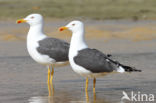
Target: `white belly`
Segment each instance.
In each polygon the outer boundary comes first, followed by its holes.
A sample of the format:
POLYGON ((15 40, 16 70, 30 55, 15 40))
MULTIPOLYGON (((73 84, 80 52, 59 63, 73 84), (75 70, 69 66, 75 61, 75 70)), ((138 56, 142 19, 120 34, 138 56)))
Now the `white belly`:
POLYGON ((71 66, 74 71, 82 76, 88 77, 88 76, 92 74, 91 72, 80 66, 75 63, 73 59, 69 59, 71 66))
POLYGON ((28 41, 27 44, 27 48, 30 55, 35 61, 41 64, 47 64, 45 65, 55 63, 55 60, 51 58, 47 55, 43 55, 41 54, 37 51, 37 47, 39 46, 38 42, 34 41, 28 41))
POLYGON ((32 35, 28 35, 27 40, 27 49, 30 56, 37 62, 41 64, 48 65, 53 64, 55 66, 62 66, 68 64, 68 62, 67 61, 63 62, 57 62, 53 59, 51 58, 47 55, 40 54, 37 50, 37 49, 39 46, 38 40, 39 41, 47 37, 44 35, 39 36, 36 38, 32 35))
POLYGON ((69 61, 71 66, 73 70, 74 71, 82 76, 87 77, 92 74, 91 72, 81 66, 77 65, 74 61, 75 60, 73 60, 76 55, 78 54, 77 51, 71 51, 71 48, 69 51, 69 61))

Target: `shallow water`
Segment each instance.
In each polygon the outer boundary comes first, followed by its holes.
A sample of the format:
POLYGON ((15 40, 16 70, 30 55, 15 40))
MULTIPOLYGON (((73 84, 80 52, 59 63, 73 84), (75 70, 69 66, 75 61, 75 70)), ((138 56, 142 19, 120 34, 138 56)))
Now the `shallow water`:
POLYGON ((50 97, 47 96, 48 94, 46 79, 47 79, 47 67, 40 65, 31 59, 28 54, 25 46, 25 42, 0 42, 1 47, 0 56, 0 102, 3 103, 88 103, 122 103, 121 99, 123 95, 122 92, 125 91, 129 96, 132 91, 136 92, 140 91, 142 93, 152 94, 156 94, 156 80, 155 76, 156 70, 155 68, 156 64, 155 57, 156 59, 156 54, 154 46, 155 42, 153 41, 138 43, 133 44, 133 42, 130 43, 122 40, 119 44, 123 43, 126 45, 133 45, 135 49, 130 51, 130 48, 126 46, 122 48, 124 51, 124 53, 121 49, 117 51, 117 48, 115 48, 116 43, 114 41, 106 43, 101 43, 104 42, 99 40, 100 44, 98 44, 93 39, 87 42, 93 46, 99 45, 97 48, 103 51, 103 52, 109 50, 106 48, 111 48, 112 52, 114 58, 123 63, 134 66, 139 69, 144 70, 140 73, 135 73, 115 74, 111 74, 107 76, 97 79, 96 88, 96 100, 92 90, 92 79, 89 80, 88 99, 86 98, 86 94, 84 89, 85 85, 85 78, 80 77, 80 76, 73 72, 70 66, 63 67, 59 68, 55 68, 54 79, 53 83, 55 91, 54 92, 54 96, 50 97), (147 42, 152 47, 145 47, 147 42), (140 47, 138 48, 138 44, 140 47))

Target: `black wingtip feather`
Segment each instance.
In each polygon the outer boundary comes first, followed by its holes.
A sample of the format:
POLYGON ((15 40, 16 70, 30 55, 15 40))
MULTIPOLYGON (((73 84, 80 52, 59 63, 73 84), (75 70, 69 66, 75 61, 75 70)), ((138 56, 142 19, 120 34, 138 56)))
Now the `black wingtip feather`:
POLYGON ((121 65, 125 70, 127 72, 142 72, 142 70, 139 70, 134 67, 127 66, 121 65))
POLYGON ((107 57, 111 57, 112 55, 111 54, 107 54, 107 57))
POLYGON ((134 67, 126 66, 122 64, 121 64, 117 61, 113 60, 108 57, 107 59, 108 59, 115 64, 124 68, 126 72, 142 72, 142 70, 139 70, 134 67))

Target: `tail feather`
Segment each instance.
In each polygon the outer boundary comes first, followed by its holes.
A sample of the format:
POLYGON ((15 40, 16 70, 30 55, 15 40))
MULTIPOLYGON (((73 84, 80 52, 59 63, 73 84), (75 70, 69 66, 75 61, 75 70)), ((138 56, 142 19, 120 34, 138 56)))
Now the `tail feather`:
POLYGON ((119 67, 121 67, 127 72, 141 72, 142 70, 137 69, 134 67, 132 67, 121 64, 117 61, 113 60, 108 57, 107 59, 108 59, 119 67))
POLYGON ((122 66, 126 72, 141 72, 141 70, 139 70, 134 67, 127 66, 120 64, 120 66, 122 66))

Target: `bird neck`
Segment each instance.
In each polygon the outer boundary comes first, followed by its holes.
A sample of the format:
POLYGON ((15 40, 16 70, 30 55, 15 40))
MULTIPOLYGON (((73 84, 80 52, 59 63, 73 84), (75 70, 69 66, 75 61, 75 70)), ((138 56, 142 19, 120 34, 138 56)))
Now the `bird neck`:
POLYGON ((43 24, 41 23, 42 24, 31 25, 29 30, 28 35, 32 35, 37 36, 43 34, 43 24))
POLYGON ((73 54, 74 52, 74 54, 78 52, 80 50, 88 47, 85 41, 84 34, 84 30, 81 31, 73 32, 70 45, 70 49, 69 52, 73 54))
POLYGON ((43 24, 39 24, 35 25, 31 25, 27 36, 27 41, 33 40, 31 41, 37 41, 46 37, 46 36, 43 32, 43 24))

